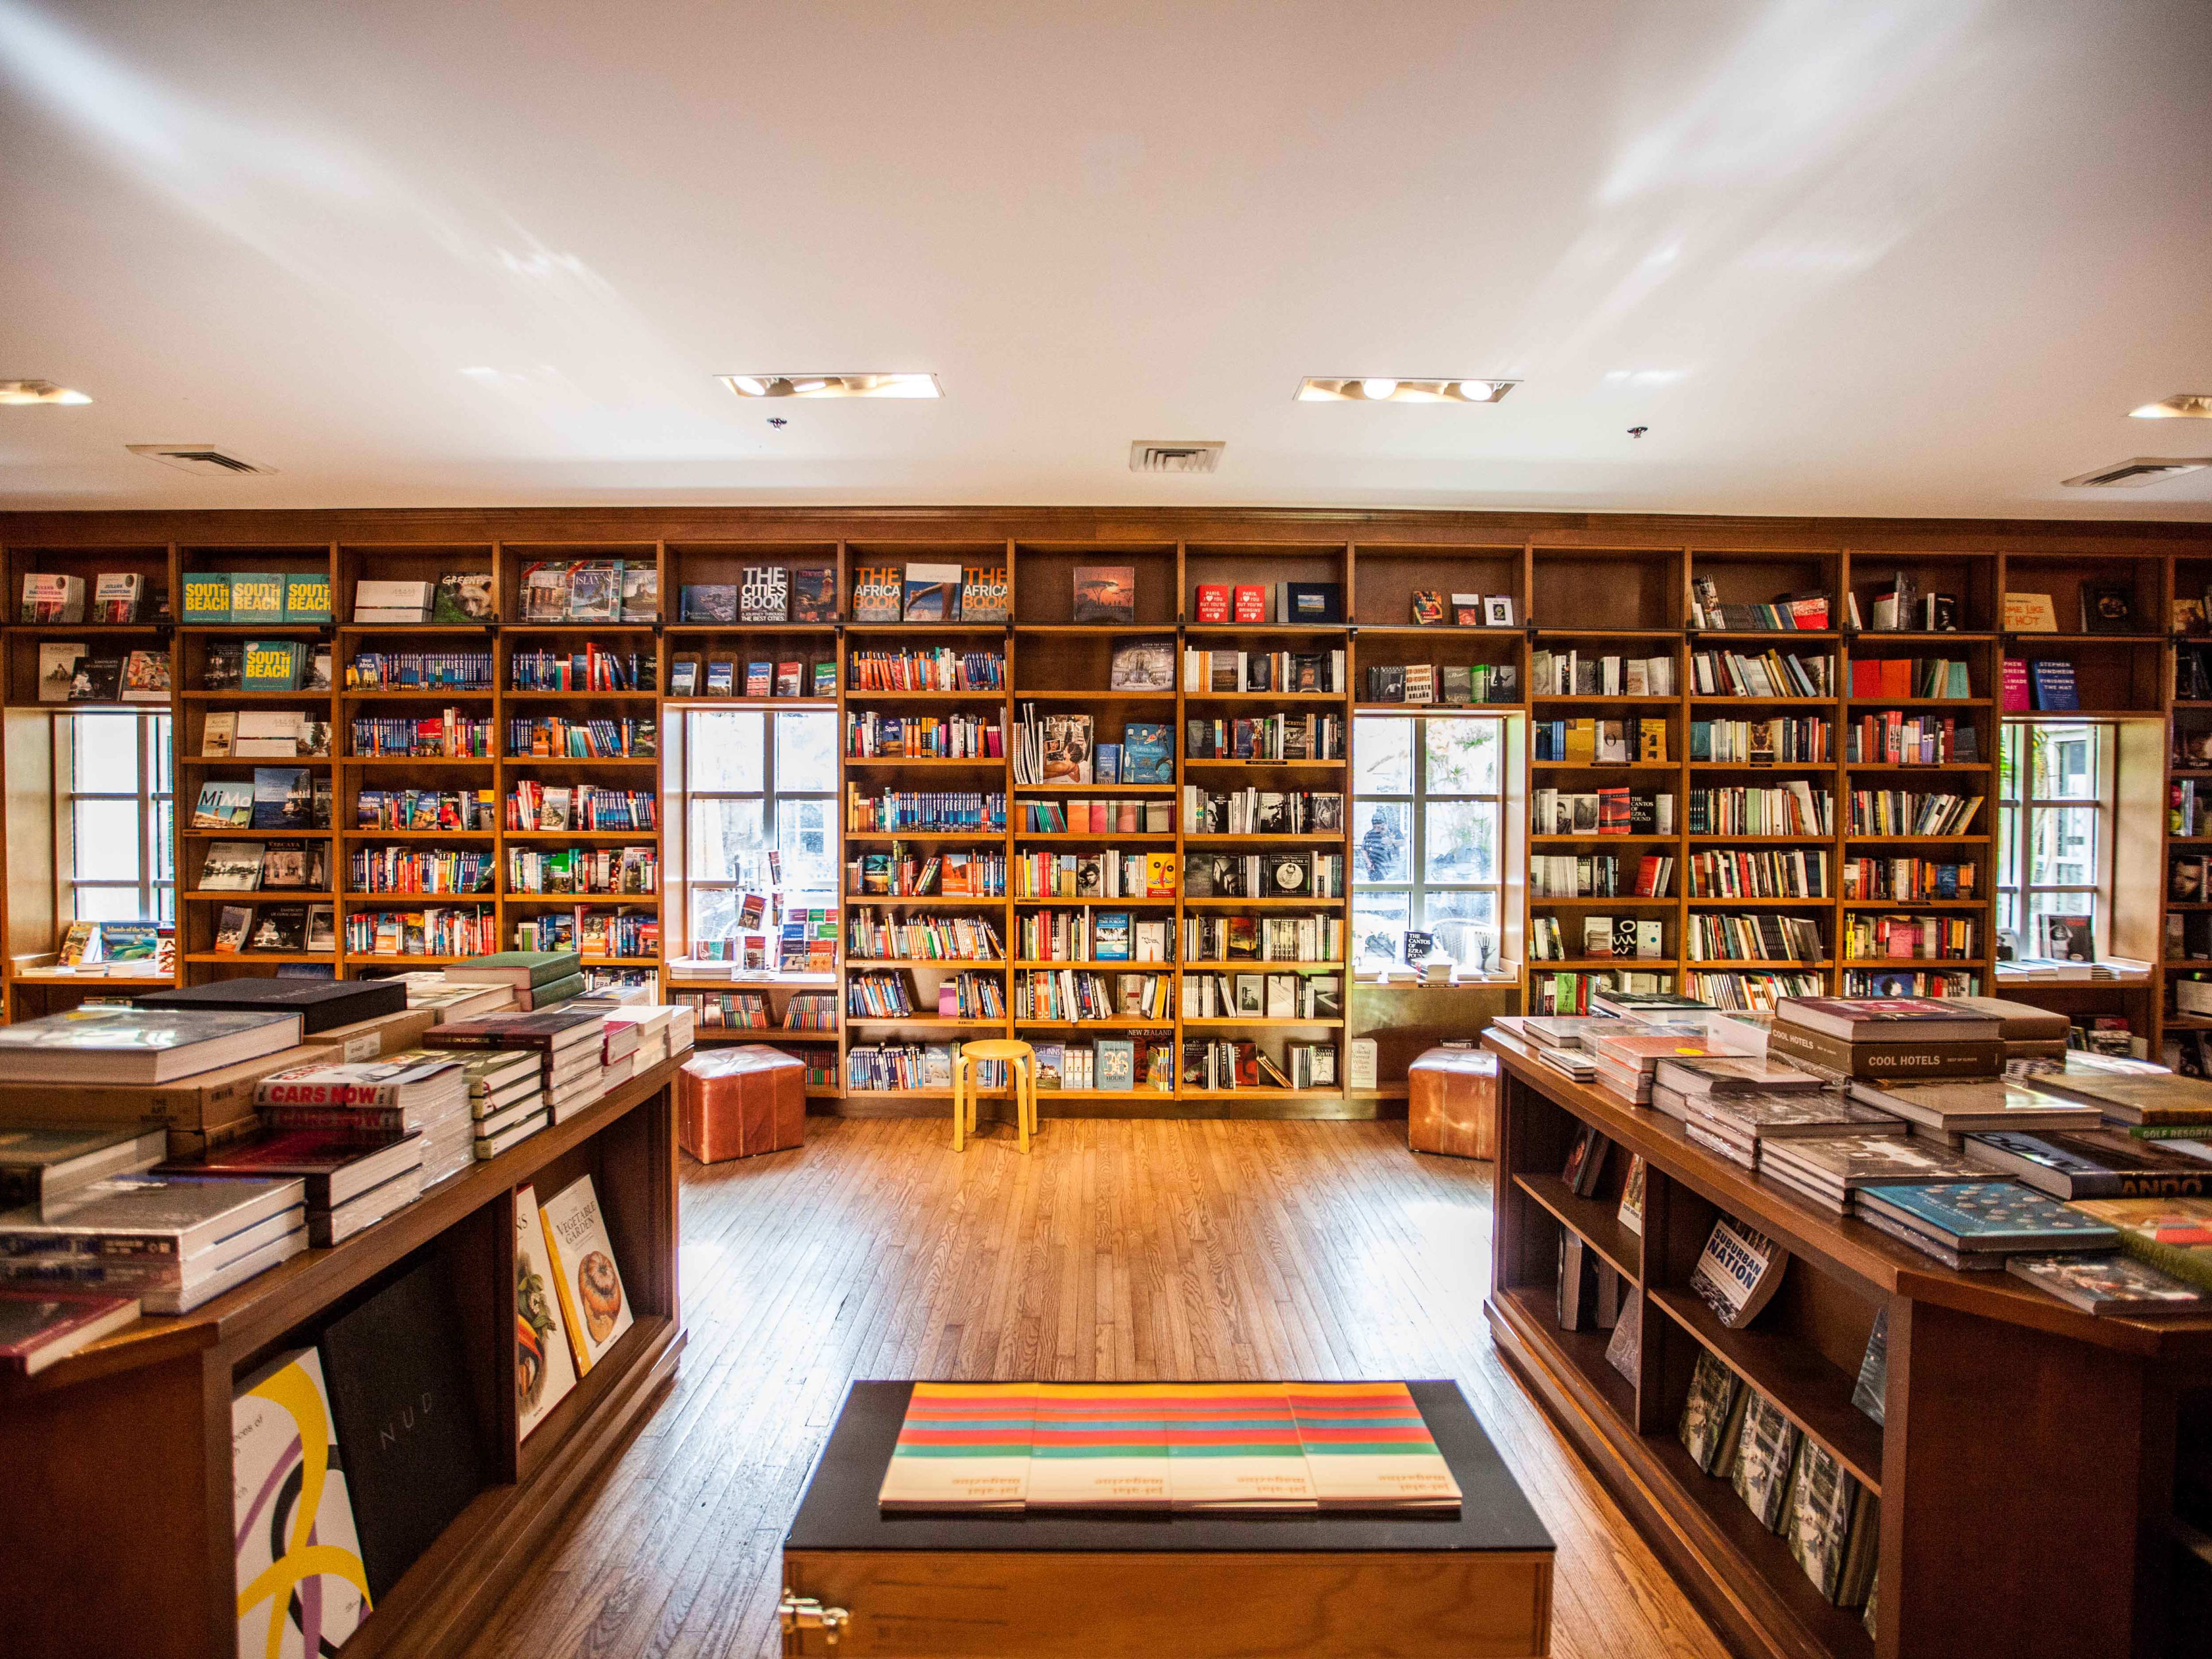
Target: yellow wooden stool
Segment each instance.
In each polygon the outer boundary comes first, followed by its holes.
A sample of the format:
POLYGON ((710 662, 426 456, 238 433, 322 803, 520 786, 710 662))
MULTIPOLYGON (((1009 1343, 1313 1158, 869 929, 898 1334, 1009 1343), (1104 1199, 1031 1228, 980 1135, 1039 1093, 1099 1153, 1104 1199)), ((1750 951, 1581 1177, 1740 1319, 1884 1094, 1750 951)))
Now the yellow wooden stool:
POLYGON ((963 1151, 967 1135, 976 1132, 977 1095, 970 1079, 970 1065, 988 1061, 1005 1061, 1010 1066, 1013 1079, 1020 1151, 1028 1153, 1031 1134, 1036 1132, 1036 1060, 1031 1044, 1002 1038, 964 1042, 954 1058, 952 1075, 953 1150, 963 1151))

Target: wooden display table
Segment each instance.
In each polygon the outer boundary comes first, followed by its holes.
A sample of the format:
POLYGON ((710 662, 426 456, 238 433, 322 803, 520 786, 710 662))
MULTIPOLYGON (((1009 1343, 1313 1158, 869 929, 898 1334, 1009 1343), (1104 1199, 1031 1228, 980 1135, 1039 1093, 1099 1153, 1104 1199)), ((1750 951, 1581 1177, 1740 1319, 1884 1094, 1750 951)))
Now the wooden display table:
POLYGON ((672 1059, 496 1158, 444 1182, 413 1205, 332 1249, 309 1250, 182 1317, 148 1317, 37 1375, 0 1385, 0 1644, 13 1659, 128 1653, 134 1659, 228 1659, 238 1650, 230 1445, 234 1383, 275 1352, 312 1343, 322 1325, 386 1280, 387 1270, 424 1252, 445 1264, 471 1339, 465 1353, 489 1482, 390 1590, 343 1646, 347 1659, 455 1652, 490 1615, 585 1482, 619 1450, 641 1412, 674 1370, 684 1341, 677 1287, 678 1194, 671 1086, 678 1063, 672 1059), (588 1172, 593 1178, 636 1322, 523 1442, 516 1438, 514 1188, 528 1182, 547 1194, 588 1172))
POLYGON ((1143 1659, 1265 1654, 1395 1657, 1540 1656, 1547 1651, 1553 1545, 1451 1381, 1407 1384, 1463 1493, 1460 1516, 884 1516, 877 1498, 913 1389, 910 1382, 861 1382, 853 1384, 784 1543, 785 1594, 849 1612, 833 1650, 819 1628, 786 1635, 785 1653, 885 1659, 1143 1659))
POLYGON ((1958 1273, 1859 1222, 1827 1216, 1765 1180, 1688 1142, 1676 1121, 1557 1073, 1516 1039, 1493 1029, 1484 1043, 1501 1057, 1503 1095, 1489 1318, 1500 1350, 1737 1653, 1799 1659, 1879 1654, 1882 1659, 2081 1659, 2200 1650, 2167 1625, 2177 1392, 2212 1382, 2212 1318, 2098 1318, 2079 1312, 2006 1273, 1958 1273), (1723 1480, 1705 1476, 1679 1443, 1677 1429, 1696 1356, 1710 1349, 1880 1496, 1879 1641, 1868 1636, 1858 1610, 1832 1607, 1723 1480), (1778 1239, 1792 1258, 1776 1299, 1743 1331, 1723 1328, 1686 1285, 1717 1213, 1724 1211, 1778 1239), (1606 1332, 1561 1330, 1555 1314, 1560 1230, 1570 1229, 1636 1287, 1643 1335, 1636 1378, 1607 1364, 1606 1332), (1875 1311, 1888 1310, 1885 1427, 1852 1405, 1853 1386, 1875 1311), (1559 1176, 1573 1133, 1586 1122, 1616 1146, 1598 1196, 1578 1197, 1559 1176), (1616 1218, 1628 1153, 1644 1155, 1649 1170, 1641 1236, 1616 1218))

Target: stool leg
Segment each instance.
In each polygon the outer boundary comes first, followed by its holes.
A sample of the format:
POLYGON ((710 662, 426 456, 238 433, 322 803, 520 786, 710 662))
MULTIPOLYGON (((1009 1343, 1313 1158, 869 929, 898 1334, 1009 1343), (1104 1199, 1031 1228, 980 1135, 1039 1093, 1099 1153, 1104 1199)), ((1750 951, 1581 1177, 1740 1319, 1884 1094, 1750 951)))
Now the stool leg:
POLYGON ((1020 1150, 1025 1156, 1030 1152, 1030 1139, 1036 1130, 1036 1107, 1034 1070, 1027 1058, 1022 1057, 1012 1062, 1020 1132, 1020 1150))
POLYGON ((956 1152, 964 1151, 964 1133, 966 1119, 963 1103, 963 1093, 964 1063, 961 1056, 955 1055, 952 1068, 952 1087, 953 1149, 956 1152))

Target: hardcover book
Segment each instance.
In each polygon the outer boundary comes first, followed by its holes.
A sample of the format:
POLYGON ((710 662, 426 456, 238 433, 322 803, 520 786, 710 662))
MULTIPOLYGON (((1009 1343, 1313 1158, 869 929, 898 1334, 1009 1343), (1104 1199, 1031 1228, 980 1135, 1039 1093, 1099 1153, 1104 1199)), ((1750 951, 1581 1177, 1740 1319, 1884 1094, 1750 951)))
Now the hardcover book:
POLYGON ((905 567, 902 592, 902 620, 907 622, 947 623, 961 621, 962 568, 956 563, 911 562, 905 567))
POLYGON ((525 1185, 514 1194, 516 1297, 515 1375, 519 1437, 525 1438, 575 1385, 577 1375, 561 1302, 550 1268, 533 1186, 525 1185))
POLYGON ((1853 1404, 1878 1425, 1884 1423, 1886 1407, 1887 1307, 1886 1303, 1876 1310, 1851 1396, 1853 1404))
POLYGON ((1412 595, 1412 622, 1417 625, 1438 625, 1443 623, 1445 617, 1444 594, 1439 590, 1414 590, 1412 595))
POLYGON ((231 1437, 239 1654, 313 1659, 337 1650, 358 1626, 368 1606, 368 1583, 356 1530, 346 1460, 341 1451, 319 1356, 312 1347, 278 1355, 234 1398, 231 1437))
POLYGON ((1885 1184, 1865 1187, 1856 1194, 1857 1206, 1948 1244, 1961 1252, 1986 1251, 2111 1249, 2122 1242, 2114 1229, 2088 1213, 2008 1181, 1949 1184, 1885 1184))
POLYGON ((904 576, 899 567, 863 568, 856 570, 851 620, 859 623, 896 623, 902 620, 904 576))
POLYGON ((732 584, 687 584, 680 589, 681 621, 687 623, 732 623, 738 619, 739 602, 738 586, 732 584))
POLYGON ((187 572, 182 579, 183 605, 181 621, 186 627, 228 624, 231 620, 231 583, 228 573, 187 572))
POLYGON ((838 618, 835 566, 799 566, 790 569, 790 619, 794 622, 835 623, 838 618))
POLYGON ((251 827, 266 830, 300 830, 313 828, 313 782, 311 772, 304 768, 254 768, 251 794, 251 827))
POLYGON ((586 1173, 557 1194, 541 1208, 548 1263, 553 1275, 578 1372, 586 1376, 635 1321, 591 1176, 586 1173))
POLYGON ((1802 1440, 1790 1486, 1790 1511, 1784 1532, 1790 1547, 1808 1577, 1828 1601, 1839 1606, 1855 1606, 1865 1599, 1875 1570, 1879 1529, 1877 1501, 1832 1454, 1808 1437, 1802 1440))
POLYGON ((738 595, 739 619, 748 623, 781 623, 789 619, 789 575, 782 565, 745 567, 738 595))
POLYGON ((1802 1432, 1771 1400, 1753 1389, 1749 1391, 1732 1481, 1737 1493, 1749 1510, 1770 1533, 1780 1534, 1786 1523, 1802 1432))
POLYGON ((1733 1473, 1749 1389, 1740 1376, 1711 1352, 1698 1346, 1683 1413, 1678 1426, 1678 1437, 1696 1465, 1708 1475, 1725 1477, 1733 1473))
POLYGON ((994 623, 1012 621, 1010 591, 1006 568, 1001 567, 963 568, 958 608, 958 619, 968 622, 994 623))
POLYGON ((1135 568, 1124 566, 1078 566, 1073 568, 1072 619, 1076 623, 1133 623, 1135 620, 1135 568))
POLYGON ((252 783, 238 780, 215 780, 204 783, 193 810, 192 824, 194 828, 244 828, 251 823, 255 794, 252 783))
MULTIPOLYGON (((330 579, 321 572, 289 572, 283 578, 283 619, 289 623, 319 623, 330 621, 333 613, 330 579)), ((235 618, 239 620, 260 620, 257 618, 235 618)))
POLYGON ((1689 1280, 1689 1286, 1728 1328, 1742 1328, 1761 1310, 1778 1288, 1790 1259, 1778 1243, 1762 1233, 1724 1214, 1717 1218, 1689 1280))
POLYGON ((446 572, 440 576, 433 600, 432 622, 448 625, 477 623, 491 620, 495 614, 492 573, 489 571, 446 572))
POLYGON ((319 1346, 372 1598, 380 1600, 486 1484, 485 1461, 476 1428, 476 1407, 462 1357, 470 1338, 453 1301, 449 1264, 434 1255, 325 1328, 319 1346))
POLYGON ((0 1286, 0 1371, 28 1376, 141 1317, 142 1305, 138 1298, 76 1289, 76 1287, 0 1286))
POLYGON ((2212 1293, 2123 1253, 2062 1253, 2045 1255, 2012 1254, 2006 1258, 2007 1271, 2092 1315, 2132 1315, 2201 1312, 2212 1300, 2212 1293))
POLYGON ((1199 584, 1195 594, 1196 621, 1201 624, 1224 624, 1231 621, 1231 588, 1226 584, 1199 584))
POLYGON ((229 622, 233 623, 280 623, 284 620, 286 579, 282 573, 236 572, 230 574, 229 622))

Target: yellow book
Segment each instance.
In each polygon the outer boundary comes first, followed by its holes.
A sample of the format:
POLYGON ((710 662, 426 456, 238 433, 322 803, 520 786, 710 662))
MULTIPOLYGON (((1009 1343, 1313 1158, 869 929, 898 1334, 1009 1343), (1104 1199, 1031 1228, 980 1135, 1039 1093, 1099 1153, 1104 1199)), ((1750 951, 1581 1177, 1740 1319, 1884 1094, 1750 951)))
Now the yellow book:
POLYGON ((1572 720, 1565 723, 1564 758, 1569 763, 1594 763, 1595 753, 1595 723, 1594 720, 1572 720))
POLYGON ((1146 856, 1146 896, 1149 897, 1173 897, 1176 891, 1176 858, 1173 853, 1148 853, 1146 856))

